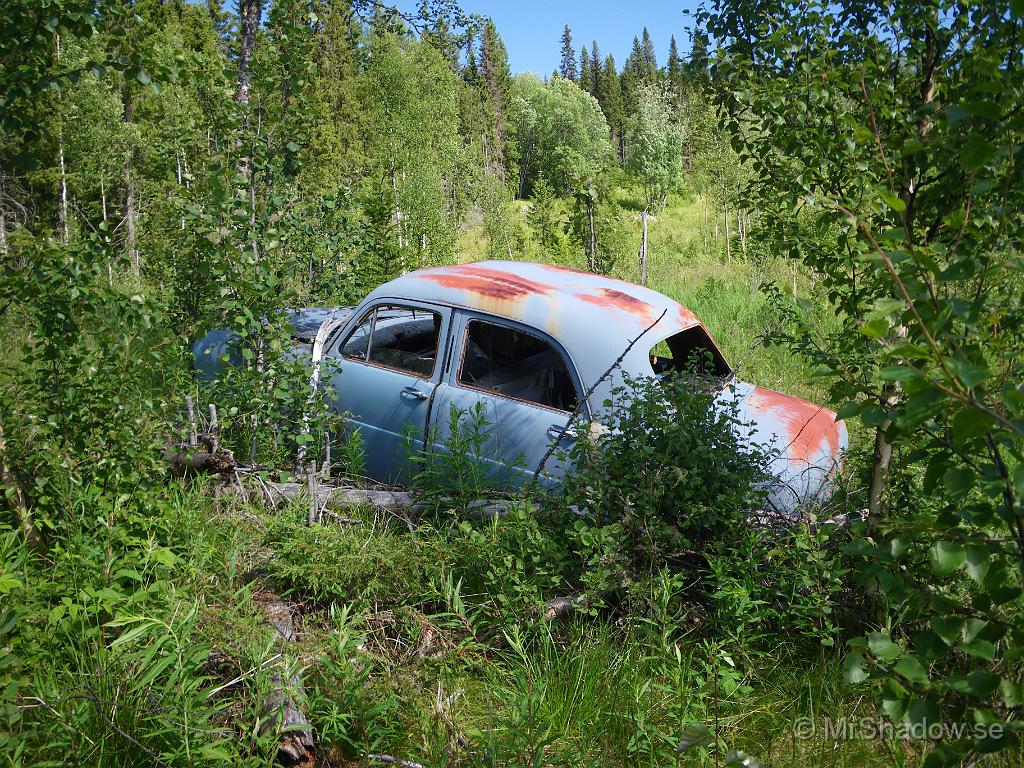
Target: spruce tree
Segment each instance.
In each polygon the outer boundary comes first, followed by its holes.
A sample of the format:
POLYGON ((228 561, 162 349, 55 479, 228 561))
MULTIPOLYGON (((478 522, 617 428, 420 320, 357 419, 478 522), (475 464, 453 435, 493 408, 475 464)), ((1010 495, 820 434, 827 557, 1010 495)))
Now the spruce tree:
POLYGON ((592 91, 590 92, 596 97, 599 91, 602 71, 602 60, 596 39, 592 43, 590 58, 591 72, 590 79, 592 91))
POLYGON ((575 81, 578 79, 576 56, 572 41, 571 30, 567 23, 564 28, 561 40, 561 59, 559 72, 559 76, 575 81))
POLYGON ((654 45, 648 29, 645 25, 642 32, 641 51, 642 79, 646 82, 654 82, 657 74, 657 60, 654 45))
POLYGON ((593 93, 592 70, 588 50, 586 46, 582 46, 580 52, 580 62, 578 83, 583 90, 589 93, 593 93))
POLYGON ((511 101, 511 79, 506 48, 492 19, 488 18, 485 23, 480 44, 480 76, 483 93, 484 112, 488 121, 488 139, 485 143, 485 170, 504 179, 508 161, 508 137, 507 122, 511 101))
POLYGON ((692 48, 687 69, 689 74, 689 79, 704 83, 708 81, 708 40, 705 34, 699 32, 694 35, 692 48))
POLYGON ((604 67, 600 80, 600 85, 597 96, 600 105, 606 117, 610 130, 610 137, 621 159, 623 150, 622 141, 625 118, 624 106, 620 80, 613 56, 609 54, 605 60, 604 67))
POLYGON ((667 71, 670 89, 678 99, 682 91, 683 85, 682 62, 678 52, 677 42, 673 34, 670 40, 670 44, 667 67, 667 71))

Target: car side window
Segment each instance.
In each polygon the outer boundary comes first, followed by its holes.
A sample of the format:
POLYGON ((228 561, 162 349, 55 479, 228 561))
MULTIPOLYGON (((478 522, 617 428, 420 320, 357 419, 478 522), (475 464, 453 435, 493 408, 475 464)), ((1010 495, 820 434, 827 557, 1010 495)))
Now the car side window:
POLYGON ((407 372, 423 378, 429 378, 433 372, 437 360, 440 332, 442 322, 440 314, 429 310, 395 305, 382 305, 370 309, 362 318, 341 346, 341 354, 346 359, 364 361, 375 365, 407 372))
POLYGON ((556 348, 541 338, 514 328, 479 320, 471 320, 467 327, 458 381, 462 385, 494 392, 512 398, 563 411, 572 411, 577 407, 578 393, 564 357, 556 348))

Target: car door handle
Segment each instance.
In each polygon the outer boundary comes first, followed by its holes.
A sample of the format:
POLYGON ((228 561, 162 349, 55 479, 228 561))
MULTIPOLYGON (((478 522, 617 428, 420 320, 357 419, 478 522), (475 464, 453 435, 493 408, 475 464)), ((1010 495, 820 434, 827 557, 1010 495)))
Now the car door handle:
POLYGON ((425 400, 429 398, 429 393, 417 389, 414 387, 411 386, 401 389, 401 396, 412 398, 419 400, 425 400))
POLYGON ((576 439, 578 435, 577 431, 571 427, 564 427, 561 425, 555 424, 548 427, 547 434, 551 439, 556 440, 561 438, 572 439, 576 439))

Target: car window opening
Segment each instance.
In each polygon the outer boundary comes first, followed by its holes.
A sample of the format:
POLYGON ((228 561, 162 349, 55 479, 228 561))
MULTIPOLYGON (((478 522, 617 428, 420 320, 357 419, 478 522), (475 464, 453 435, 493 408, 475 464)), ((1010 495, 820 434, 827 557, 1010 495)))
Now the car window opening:
POLYGON ((459 383, 563 411, 574 411, 578 402, 578 392, 563 355, 550 344, 539 337, 505 326, 474 320, 468 324, 461 367, 459 373, 459 383))
POLYGON ((372 309, 364 316, 342 346, 342 354, 345 358, 364 361, 412 373, 422 377, 430 376, 435 367, 441 326, 441 316, 434 312, 399 306, 380 306, 372 309))
POLYGON ((698 324, 663 340, 653 347, 650 353, 650 360, 653 371, 659 377, 672 373, 686 373, 725 378, 731 376, 732 370, 704 328, 698 324))

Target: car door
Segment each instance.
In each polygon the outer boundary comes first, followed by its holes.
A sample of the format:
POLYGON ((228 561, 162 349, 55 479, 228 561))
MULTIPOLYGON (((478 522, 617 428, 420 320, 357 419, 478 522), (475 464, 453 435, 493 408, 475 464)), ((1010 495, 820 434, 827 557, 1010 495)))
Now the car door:
POLYGON ((377 481, 386 483, 405 482, 409 476, 410 458, 422 450, 431 398, 442 372, 441 359, 451 319, 451 309, 423 303, 399 301, 380 301, 363 309, 353 325, 342 334, 330 352, 336 363, 328 393, 337 412, 345 414, 349 431, 358 431, 363 441, 367 474, 377 481))
POLYGON ((452 350, 444 376, 435 393, 429 432, 433 450, 445 453, 453 442, 453 429, 472 430, 474 408, 479 408, 487 434, 474 457, 485 464, 492 483, 522 486, 529 482, 550 447, 557 441, 557 448, 547 460, 540 481, 547 488, 558 483, 566 469, 561 453, 571 447, 577 431, 588 418, 586 411, 577 419, 576 429, 563 433, 582 393, 579 377, 563 348, 549 335, 512 321, 466 310, 457 312, 453 323, 452 350), (457 427, 452 418, 453 408, 459 419, 457 427))

